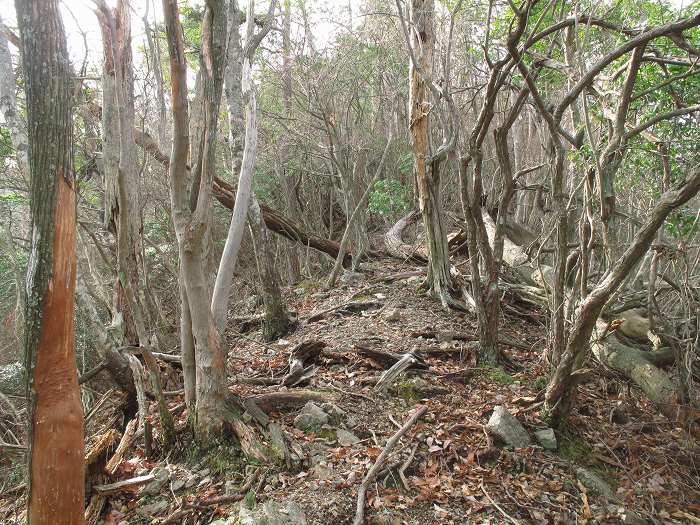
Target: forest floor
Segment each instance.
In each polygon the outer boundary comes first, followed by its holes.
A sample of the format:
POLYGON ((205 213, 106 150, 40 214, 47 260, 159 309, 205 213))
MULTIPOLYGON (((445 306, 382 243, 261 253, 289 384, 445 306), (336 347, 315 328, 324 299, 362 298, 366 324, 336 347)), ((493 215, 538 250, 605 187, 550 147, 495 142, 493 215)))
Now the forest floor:
MULTIPOLYGON (((514 316, 507 307, 500 337, 512 343, 502 345, 513 364, 506 369, 475 366, 475 320, 468 315, 442 311, 433 300, 417 291, 420 276, 384 283, 380 278, 415 269, 387 259, 368 264, 362 277, 328 292, 308 281, 286 291, 290 307, 298 312, 300 322, 297 330, 275 343, 262 343, 260 331, 229 334, 231 390, 242 396, 284 391, 323 398, 316 402, 331 416, 327 424, 313 432, 298 430, 294 422, 304 402, 266 410, 271 420, 279 424, 303 461, 292 466, 244 463, 238 451, 226 445, 201 456, 184 437, 180 453, 147 460, 141 441, 126 455, 111 480, 131 478, 159 468, 167 470, 166 482, 109 496, 99 523, 109 524, 170 523, 238 523, 239 503, 232 501, 243 485, 256 490, 256 501, 294 501, 301 507, 309 524, 344 524, 353 522, 359 485, 387 441, 420 405, 428 410, 402 438, 376 482, 371 484, 367 494, 367 522, 374 524, 554 523, 700 523, 700 488, 695 441, 656 412, 644 396, 621 377, 591 361, 595 378, 581 386, 568 433, 557 434, 558 450, 546 451, 534 438, 534 432, 547 426, 539 419, 547 372, 541 359, 545 330, 535 317, 514 316), (316 374, 302 387, 251 385, 285 375, 290 349, 308 341, 323 341, 326 346, 315 361, 316 374), (396 353, 420 352, 429 368, 406 372, 383 396, 373 389, 385 366, 359 351, 364 348, 396 353), (497 442, 484 428, 496 405, 504 405, 529 431, 533 444, 514 450, 497 442), (362 308, 331 308, 350 303, 364 304, 362 308), (326 312, 319 320, 309 320, 315 313, 326 312)), ((0 495, 0 509, 10 505, 17 494, 0 495)), ((183 405, 183 395, 170 396, 171 408, 183 405)), ((180 410, 180 424, 187 415, 180 410)))

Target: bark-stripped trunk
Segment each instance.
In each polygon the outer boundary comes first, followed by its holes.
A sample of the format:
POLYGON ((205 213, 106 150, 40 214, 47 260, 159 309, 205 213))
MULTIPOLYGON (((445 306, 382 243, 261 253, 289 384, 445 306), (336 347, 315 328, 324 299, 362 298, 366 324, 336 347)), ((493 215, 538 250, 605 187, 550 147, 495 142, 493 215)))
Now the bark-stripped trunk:
MULTIPOLYGON (((452 284, 449 267, 449 254, 440 193, 440 163, 431 158, 429 139, 429 114, 431 105, 429 101, 429 90, 426 82, 411 60, 409 72, 410 94, 409 126, 411 134, 414 157, 414 168, 419 204, 425 229, 429 256, 426 285, 432 294, 441 301, 443 307, 447 308, 451 304, 452 284)), ((420 69, 428 73, 432 72, 434 45, 433 16, 434 0, 412 0, 411 5, 410 16, 413 26, 411 45, 417 55, 420 69)))
POLYGON ((21 37, 28 117, 28 155, 31 183, 32 248, 27 277, 28 296, 25 346, 29 407, 29 481, 27 522, 31 524, 79 524, 83 522, 85 469, 84 456, 83 414, 78 383, 74 346, 74 299, 76 272, 76 207, 72 147, 72 75, 61 18, 56 0, 17 0, 16 6, 21 37))

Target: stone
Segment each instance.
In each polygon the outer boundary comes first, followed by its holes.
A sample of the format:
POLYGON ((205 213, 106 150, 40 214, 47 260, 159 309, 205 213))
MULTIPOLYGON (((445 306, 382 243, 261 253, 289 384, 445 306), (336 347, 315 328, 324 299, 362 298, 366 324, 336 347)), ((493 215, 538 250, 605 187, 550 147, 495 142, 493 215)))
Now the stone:
POLYGON ((171 487, 172 491, 175 492, 179 491, 185 488, 186 481, 181 479, 177 479, 172 482, 171 487))
POLYGON ((238 484, 233 480, 227 480, 225 483, 224 487, 224 491, 226 495, 230 495, 235 494, 238 492, 238 484))
POLYGON ((336 425, 339 424, 345 420, 347 416, 346 412, 338 406, 330 402, 326 402, 321 405, 321 409, 328 414, 329 418, 329 422, 336 425))
POLYGON ((448 331, 442 331, 438 333, 437 338, 439 342, 451 342, 454 340, 455 336, 454 332, 448 331))
POLYGON ((582 485, 594 493, 613 501, 618 500, 609 484, 596 474, 582 467, 581 467, 576 470, 576 476, 582 485))
POLYGON ((495 407, 490 419, 486 426, 487 430, 492 434, 514 448, 520 448, 527 447, 530 443, 529 435, 518 419, 508 412, 504 406, 500 405, 495 407))
POLYGON ((0 366, 0 391, 7 394, 20 396, 24 394, 25 384, 25 375, 23 365, 19 362, 16 362, 0 366))
POLYGON ((304 512, 300 505, 292 501, 287 501, 279 502, 275 500, 269 500, 261 505, 257 505, 254 509, 249 509, 244 505, 240 505, 238 520, 239 525, 306 525, 306 520, 304 512))
POLYGON ((155 467, 151 473, 155 478, 151 481, 141 489, 141 494, 150 495, 156 495, 160 493, 163 488, 170 478, 170 472, 166 468, 160 467, 155 467))
POLYGON ((537 440, 540 444, 545 450, 555 451, 558 447, 556 436, 553 429, 549 428, 535 431, 535 436, 537 440))
POLYGON ((360 442, 361 440, 356 435, 351 432, 347 430, 341 429, 336 429, 336 435, 339 445, 344 446, 351 446, 360 442))
POLYGON ((351 285, 357 284, 363 280, 364 276, 362 273, 345 270, 340 278, 340 281, 346 284, 351 285))
POLYGON ((169 501, 162 499, 158 499, 152 503, 138 507, 138 513, 143 514, 141 515, 152 517, 157 515, 161 513, 166 510, 169 506, 169 501))
POLYGON ((300 413, 294 418, 294 426, 299 429, 306 432, 316 432, 320 430, 323 425, 328 423, 329 417, 327 413, 323 411, 320 407, 310 400, 302 409, 300 413))
POLYGON ((398 308, 394 308, 390 310, 389 310, 384 317, 385 320, 391 322, 397 322, 401 320, 401 313, 399 309, 398 308))
POLYGON ((188 489, 193 488, 197 483, 198 478, 196 476, 192 475, 190 476, 189 476, 185 482, 185 488, 188 489))
POLYGON ((333 476, 333 471, 329 468, 325 462, 319 462, 314 465, 312 469, 313 473, 319 480, 324 481, 331 479, 333 476))

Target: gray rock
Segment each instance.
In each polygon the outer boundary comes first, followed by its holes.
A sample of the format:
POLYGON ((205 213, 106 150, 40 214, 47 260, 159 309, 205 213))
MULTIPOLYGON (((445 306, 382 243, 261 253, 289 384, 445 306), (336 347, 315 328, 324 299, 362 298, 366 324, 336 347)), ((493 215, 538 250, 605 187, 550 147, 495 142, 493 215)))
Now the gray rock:
POLYGON ((576 477, 585 487, 594 493, 613 501, 618 500, 609 484, 596 474, 582 467, 576 470, 576 477))
POLYGON ((0 392, 12 395, 23 395, 25 388, 25 377, 24 368, 20 362, 15 362, 6 365, 0 366, 0 392))
POLYGON ((226 518, 221 518, 214 521, 209 524, 210 525, 239 525, 240 522, 238 516, 234 515, 226 518))
POLYGON ((438 333, 437 338, 439 342, 452 342, 455 338, 455 333, 451 331, 442 331, 438 333))
POLYGON ((319 431, 323 425, 328 423, 329 417, 327 413, 323 411, 320 407, 313 402, 309 401, 302 409, 300 413, 294 420, 294 426, 301 430, 309 432, 319 431))
POLYGON ((321 405, 321 409, 329 416, 329 422, 336 425, 339 424, 345 420, 348 414, 342 409, 333 403, 326 402, 321 405))
POLYGON ((384 317, 385 320, 391 322, 396 322, 401 320, 401 311, 397 308, 393 308, 386 313, 384 317))
POLYGON ((224 487, 224 491, 226 495, 230 495, 234 494, 238 492, 238 484, 233 480, 227 480, 225 483, 224 487))
POLYGON ((364 276, 362 273, 345 270, 340 278, 340 281, 346 284, 352 285, 357 284, 363 280, 364 276))
POLYGON ((148 505, 144 505, 138 508, 137 512, 142 515, 151 517, 156 516, 166 510, 169 506, 169 502, 164 499, 159 499, 148 505))
POLYGON ((520 422, 501 405, 495 407, 493 413, 486 426, 487 430, 492 434, 514 448, 520 448, 527 447, 530 443, 529 435, 520 422))
POLYGON ((179 479, 177 479, 172 482, 171 486, 172 492, 176 492, 185 488, 185 484, 186 484, 185 480, 179 479))
POLYGON ((536 439, 545 450, 555 451, 558 447, 556 436, 552 428, 547 428, 545 429, 536 431, 535 434, 536 439))
POLYGON ((337 429, 336 434, 338 442, 342 446, 351 446, 360 442, 362 440, 355 435, 351 432, 343 429, 337 429))
POLYGON ((170 472, 166 469, 162 467, 156 467, 151 472, 154 477, 154 479, 146 485, 145 485, 141 491, 142 494, 149 495, 156 495, 160 493, 170 478, 170 472))
POLYGON ((242 505, 240 506, 239 515, 239 525, 306 525, 306 520, 304 512, 300 505, 292 501, 286 501, 280 502, 273 500, 268 500, 264 504, 257 506, 253 509, 249 509, 242 505))
POLYGON ((192 488, 197 485, 198 479, 195 475, 190 475, 185 482, 185 488, 190 489, 188 488, 192 488))

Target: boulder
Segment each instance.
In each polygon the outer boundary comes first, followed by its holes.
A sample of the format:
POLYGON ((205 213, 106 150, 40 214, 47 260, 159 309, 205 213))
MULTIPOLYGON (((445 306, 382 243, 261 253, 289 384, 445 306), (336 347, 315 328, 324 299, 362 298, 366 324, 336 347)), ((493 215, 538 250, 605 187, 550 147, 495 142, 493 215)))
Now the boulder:
POLYGON ((304 512, 300 505, 292 501, 286 501, 280 502, 273 500, 269 500, 261 505, 257 505, 254 509, 248 509, 243 503, 240 507, 238 524, 242 525, 306 525, 306 520, 304 512))
POLYGON ((556 436, 553 429, 549 428, 535 431, 535 436, 537 440, 540 444, 545 450, 555 451, 558 447, 556 436))
POLYGON ((527 447, 530 443, 530 438, 527 432, 518 419, 508 412, 504 406, 500 405, 495 407, 493 413, 486 426, 488 432, 514 448, 520 448, 527 447))
POLYGON ((604 481, 601 477, 589 470, 581 467, 576 470, 576 476, 583 486, 596 494, 604 497, 609 500, 616 501, 617 497, 608 483, 604 481))
POLYGON ((322 426, 328 423, 329 417, 327 413, 312 401, 309 401, 302 409, 301 411, 294 420, 294 426, 299 429, 306 432, 318 432, 322 426))
POLYGON ((341 429, 336 429, 336 435, 339 445, 344 446, 351 446, 360 442, 361 440, 356 435, 351 432, 347 430, 341 429))
POLYGON ((25 386, 25 379, 24 368, 21 363, 17 362, 16 362, 0 366, 0 392, 11 395, 20 396, 24 394, 25 386))
POLYGON ((155 478, 151 481, 141 489, 141 494, 148 495, 155 495, 159 494, 170 478, 170 472, 166 468, 160 467, 155 467, 151 473, 155 478))

